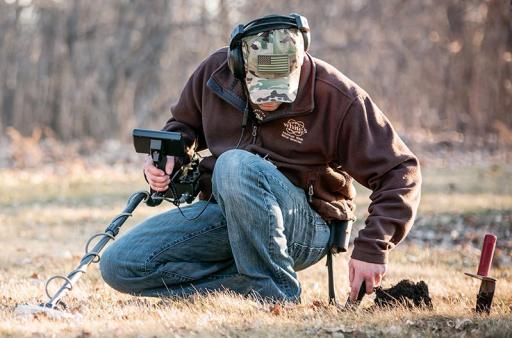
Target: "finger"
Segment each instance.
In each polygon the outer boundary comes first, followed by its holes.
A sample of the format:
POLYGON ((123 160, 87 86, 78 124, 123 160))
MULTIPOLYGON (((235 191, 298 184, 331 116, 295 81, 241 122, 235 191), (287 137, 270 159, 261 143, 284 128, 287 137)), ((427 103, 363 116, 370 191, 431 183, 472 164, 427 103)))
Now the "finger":
POLYGON ((149 175, 157 177, 163 177, 167 175, 161 170, 153 166, 149 166, 144 168, 147 176, 148 175, 149 175))
POLYGON ((382 279, 382 274, 377 274, 374 278, 374 283, 375 287, 376 287, 380 286, 382 279))
POLYGON ((145 158, 144 163, 144 170, 150 170, 150 168, 159 169, 157 168, 156 168, 150 156, 149 156, 145 158))
POLYGON ((168 186, 168 184, 158 183, 150 183, 150 187, 151 187, 155 190, 167 190, 168 186))
POLYGON ((150 183, 150 186, 153 190, 158 191, 166 191, 168 189, 168 185, 166 184, 154 183, 150 183))
POLYGON ((164 176, 164 177, 149 175, 147 173, 146 178, 147 180, 150 185, 161 187, 168 185, 170 182, 169 176, 164 176))
POLYGON ((357 300, 358 293, 361 286, 363 280, 361 276, 359 274, 355 276, 353 282, 351 283, 350 300, 354 302, 357 300))
POLYGON ((170 177, 166 175, 164 176, 157 176, 147 173, 146 174, 146 175, 148 179, 149 182, 149 180, 155 183, 163 183, 168 184, 170 180, 169 178, 170 177))
POLYGON ((349 265, 349 284, 351 285, 353 281, 355 272, 353 265, 353 263, 352 265, 350 260, 349 265))
POLYGON ((154 186, 150 187, 155 191, 159 192, 163 192, 168 190, 168 186, 162 187, 152 187, 154 186))
POLYGON ((168 182, 156 182, 149 180, 148 181, 150 187, 154 188, 163 189, 167 189, 165 188, 169 186, 168 182))
POLYGON ((161 189, 165 188, 169 185, 169 181, 163 182, 159 182, 152 180, 148 180, 148 184, 149 182, 150 186, 155 187, 161 189))
POLYGON ((169 175, 172 173, 174 166, 174 156, 167 156, 167 159, 165 168, 165 172, 169 175))
POLYGON ((366 290, 366 294, 370 294, 373 293, 374 285, 374 278, 372 277, 367 277, 365 278, 366 290))
POLYGON ((148 172, 154 175, 162 176, 165 175, 164 171, 163 171, 156 167, 153 163, 153 161, 146 159, 144 163, 144 169, 148 172))
POLYGON ((157 176, 165 176, 165 173, 161 170, 155 167, 154 165, 150 164, 151 165, 146 165, 145 168, 146 172, 152 175, 157 176))

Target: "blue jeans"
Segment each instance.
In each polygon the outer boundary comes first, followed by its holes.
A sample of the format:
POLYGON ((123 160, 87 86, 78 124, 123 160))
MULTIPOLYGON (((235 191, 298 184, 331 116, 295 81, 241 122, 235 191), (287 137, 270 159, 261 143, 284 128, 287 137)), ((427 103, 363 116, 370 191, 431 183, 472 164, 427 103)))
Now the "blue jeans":
MULTIPOLYGON (((296 271, 304 269, 320 260, 325 255, 329 234, 328 224, 309 206, 304 191, 294 185, 270 162, 254 154, 241 150, 230 150, 221 155, 217 160, 212 180, 214 193, 217 203, 210 203, 202 215, 194 220, 186 220, 176 208, 149 218, 115 241, 103 254, 100 265, 103 278, 110 286, 119 291, 141 296, 174 296, 183 297, 195 293, 203 293, 220 290, 230 290, 243 295, 251 295, 271 300, 299 301, 301 290, 296 271)), ((188 218, 194 218, 206 205, 207 201, 198 201, 181 209, 188 218)))

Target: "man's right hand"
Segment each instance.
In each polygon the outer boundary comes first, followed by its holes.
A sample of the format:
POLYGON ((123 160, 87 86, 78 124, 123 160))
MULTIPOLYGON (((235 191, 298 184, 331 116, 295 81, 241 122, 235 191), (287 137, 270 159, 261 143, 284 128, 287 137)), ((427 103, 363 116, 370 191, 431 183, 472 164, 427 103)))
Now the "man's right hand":
POLYGON ((165 191, 168 189, 170 181, 170 176, 168 176, 172 173, 174 166, 174 156, 167 156, 165 172, 155 167, 151 158, 148 156, 144 163, 144 173, 149 184, 151 188, 155 191, 165 191))
POLYGON ((371 294, 374 290, 374 288, 380 285, 381 281, 387 270, 387 264, 380 264, 370 263, 358 260, 351 258, 349 262, 349 278, 351 290, 350 293, 350 300, 354 302, 356 301, 360 288, 364 280, 366 287, 366 294, 371 294))

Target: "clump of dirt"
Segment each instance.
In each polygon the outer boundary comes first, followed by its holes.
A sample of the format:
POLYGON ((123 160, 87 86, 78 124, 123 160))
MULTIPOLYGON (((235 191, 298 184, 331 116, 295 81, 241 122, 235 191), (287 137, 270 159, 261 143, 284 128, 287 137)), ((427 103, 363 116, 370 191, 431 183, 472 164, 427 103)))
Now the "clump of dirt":
POLYGON ((432 300, 429 295, 428 285, 423 281, 416 283, 409 280, 403 280, 394 286, 388 289, 384 289, 381 287, 375 289, 376 296, 375 301, 375 305, 379 307, 390 307, 392 308, 400 306, 404 306, 408 308, 413 308, 415 307, 433 309, 432 300))

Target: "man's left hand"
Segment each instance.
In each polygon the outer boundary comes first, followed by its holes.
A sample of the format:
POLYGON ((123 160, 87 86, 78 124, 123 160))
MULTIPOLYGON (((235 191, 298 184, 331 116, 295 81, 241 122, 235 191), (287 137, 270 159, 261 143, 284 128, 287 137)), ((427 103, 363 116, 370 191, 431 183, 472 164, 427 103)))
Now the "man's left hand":
POLYGON ((355 301, 359 292, 362 282, 365 281, 366 283, 366 293, 371 294, 374 288, 380 285, 382 278, 385 274, 387 269, 387 264, 380 264, 370 263, 354 259, 350 259, 349 264, 349 277, 351 290, 350 293, 350 297, 351 301, 355 301))

